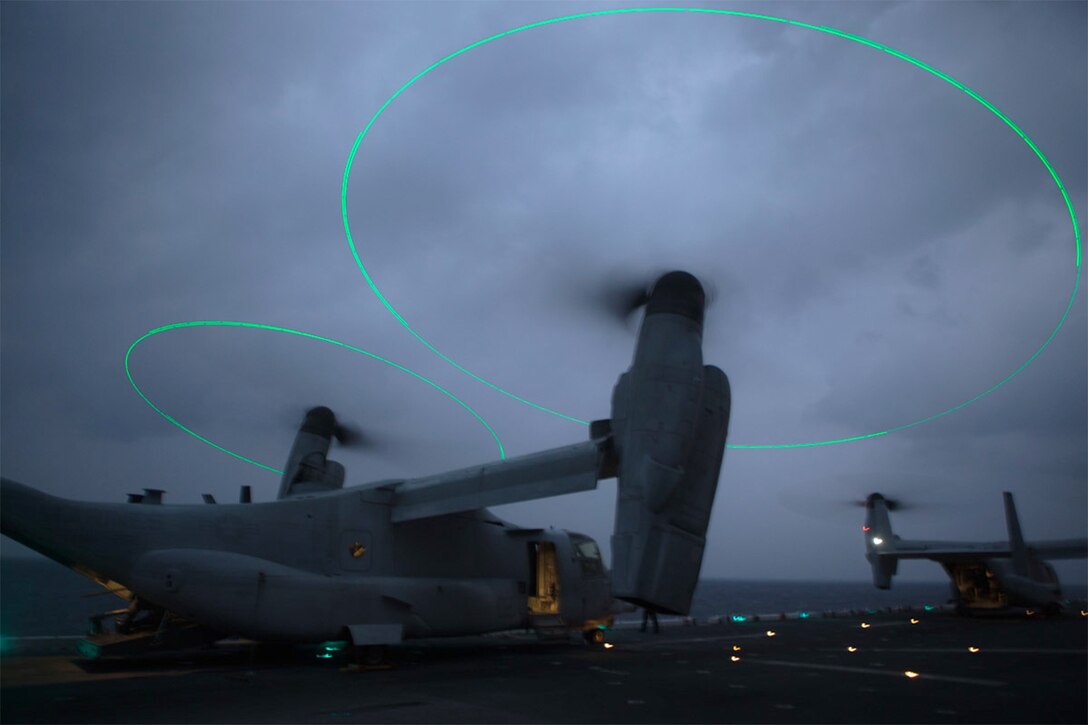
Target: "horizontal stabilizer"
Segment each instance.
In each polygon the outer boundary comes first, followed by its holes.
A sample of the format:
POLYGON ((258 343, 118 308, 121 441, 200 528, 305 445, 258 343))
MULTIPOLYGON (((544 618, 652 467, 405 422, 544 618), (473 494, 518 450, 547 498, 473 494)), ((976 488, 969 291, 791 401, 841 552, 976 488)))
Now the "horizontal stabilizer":
POLYGON ((1055 540, 1033 542, 1028 542, 1026 546, 1031 554, 1037 557, 1045 559, 1065 559, 1088 558, 1088 539, 1079 539, 1055 540))

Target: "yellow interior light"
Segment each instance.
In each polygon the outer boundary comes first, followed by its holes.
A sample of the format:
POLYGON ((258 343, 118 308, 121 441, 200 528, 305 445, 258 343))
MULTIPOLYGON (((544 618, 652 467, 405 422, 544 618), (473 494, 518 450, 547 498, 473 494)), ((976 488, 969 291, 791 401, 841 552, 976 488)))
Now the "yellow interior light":
POLYGON ((911 618, 910 621, 911 625, 919 623, 919 620, 915 618, 911 618))
POLYGON ((857 648, 853 646, 848 646, 847 649, 847 651, 852 653, 857 651, 857 648))
POLYGON ((977 647, 971 646, 972 647, 968 647, 968 651, 972 653, 976 653, 980 651, 981 650, 977 647))
POLYGON ((912 679, 915 678, 919 677, 919 674, 915 672, 909 670, 904 672, 904 673, 907 677, 912 679))
POLYGON ((871 627, 872 626, 868 623, 863 622, 860 626, 861 626, 862 629, 866 629, 871 627))
POLYGON ((741 651, 742 648, 739 646, 735 645, 734 644, 732 648, 734 652, 741 651))

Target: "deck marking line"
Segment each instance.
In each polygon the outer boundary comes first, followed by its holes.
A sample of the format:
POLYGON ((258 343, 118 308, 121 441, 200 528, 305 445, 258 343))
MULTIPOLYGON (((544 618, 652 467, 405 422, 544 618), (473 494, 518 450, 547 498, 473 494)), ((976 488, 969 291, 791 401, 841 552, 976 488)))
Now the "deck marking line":
POLYGON ((7 638, 10 642, 29 641, 58 640, 77 640, 86 638, 90 635, 49 635, 47 636, 24 636, 7 638))
MULTIPOLYGON (((1088 649, 1057 649, 1035 648, 981 648, 979 652, 971 653, 966 647, 954 648, 878 648, 866 647, 865 652, 898 652, 921 653, 960 653, 974 654, 995 653, 1040 654, 1083 654, 1088 653, 1088 649)), ((820 651, 837 652, 842 648, 821 648, 820 651)))
MULTIPOLYGON (((825 670, 889 676, 900 678, 905 677, 901 671, 895 671, 843 666, 796 662, 777 660, 771 660, 759 658, 750 658, 746 661, 752 663, 779 666, 825 670)), ((1000 681, 930 674, 922 672, 921 679, 962 683, 994 687, 1001 687, 1008 684, 1000 681)))
POLYGON ((670 639, 659 642, 648 642, 624 643, 624 649, 647 648, 656 648, 672 646, 676 644, 722 641, 728 641, 746 639, 767 639, 765 632, 761 632, 757 634, 726 635, 709 637, 686 638, 682 639, 670 639))
POLYGON ((592 666, 588 668, 592 671, 609 674, 623 676, 629 675, 629 672, 622 671, 610 669, 605 668, 597 666, 592 666))

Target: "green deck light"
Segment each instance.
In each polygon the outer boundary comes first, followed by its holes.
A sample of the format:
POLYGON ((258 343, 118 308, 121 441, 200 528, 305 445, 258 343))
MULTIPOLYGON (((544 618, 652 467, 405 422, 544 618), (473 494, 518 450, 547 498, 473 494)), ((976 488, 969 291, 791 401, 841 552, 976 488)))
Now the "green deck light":
POLYGON ((334 654, 343 651, 347 646, 347 641, 339 640, 337 641, 328 641, 324 642, 319 645, 319 651, 314 657, 320 659, 329 659, 334 657, 334 654))
POLYGON ((355 160, 363 141, 377 120, 393 101, 419 80, 438 67, 459 56, 491 42, 537 28, 571 21, 633 13, 685 13, 737 17, 784 24, 815 31, 847 40, 885 53, 908 63, 961 91, 1004 123, 1030 148, 1046 169, 1061 195, 1072 225, 1075 247, 1075 276, 1073 289, 1063 314, 1047 338, 1024 363, 991 387, 955 406, 918 420, 875 432, 836 439, 780 444, 727 444, 728 449, 778 449, 823 446, 875 438, 923 424, 957 411, 1002 387, 1026 368, 1050 343, 1062 327, 1071 309, 1079 287, 1081 259, 1081 244, 1078 224, 1072 203, 1062 181, 1048 159, 1033 141, 1010 119, 992 103, 959 81, 916 58, 878 42, 833 28, 763 14, 708 8, 660 7, 637 7, 595 11, 547 19, 510 29, 470 44, 438 60, 415 75, 394 92, 371 117, 355 140, 348 155, 341 186, 341 209, 344 232, 353 257, 366 282, 385 308, 408 332, 433 353, 466 375, 496 391, 533 408, 586 426, 590 423, 527 400, 490 382, 466 369, 438 350, 410 325, 381 292, 363 262, 349 224, 347 198, 350 176, 355 160))
POLYGON ((77 644, 77 650, 79 654, 88 659, 97 659, 100 655, 101 651, 98 645, 85 639, 81 639, 77 644))

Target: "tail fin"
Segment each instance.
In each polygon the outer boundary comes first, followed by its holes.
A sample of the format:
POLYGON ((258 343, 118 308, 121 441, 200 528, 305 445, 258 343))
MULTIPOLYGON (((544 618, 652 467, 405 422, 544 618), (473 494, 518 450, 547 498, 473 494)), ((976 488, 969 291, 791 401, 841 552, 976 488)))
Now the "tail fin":
POLYGON ((892 531, 886 499, 879 492, 868 495, 865 504, 867 512, 863 528, 866 548, 866 558, 871 564, 874 585, 881 589, 890 589, 892 577, 897 573, 898 557, 894 556, 896 538, 892 531))
POLYGON ((1029 558, 1011 492, 1005 491, 1003 495, 1006 523, 1014 570, 1016 574, 1023 576, 1029 576, 1029 558))

